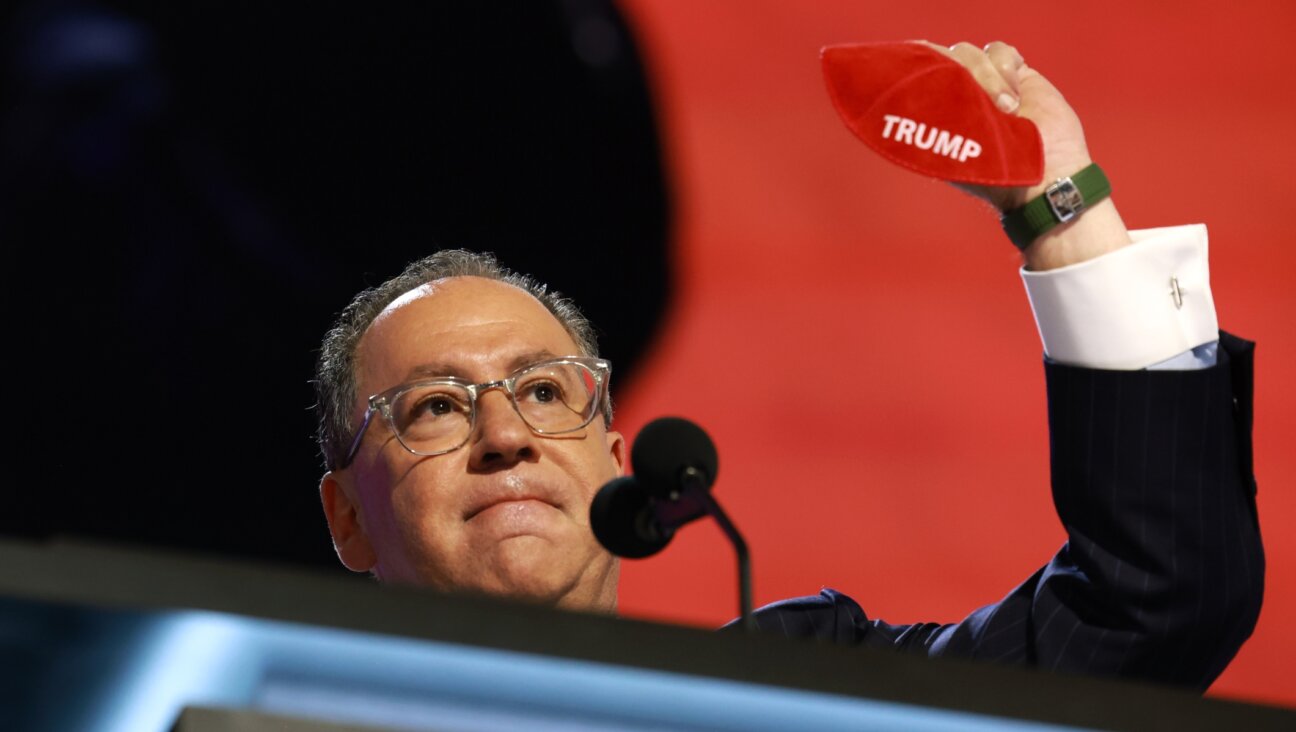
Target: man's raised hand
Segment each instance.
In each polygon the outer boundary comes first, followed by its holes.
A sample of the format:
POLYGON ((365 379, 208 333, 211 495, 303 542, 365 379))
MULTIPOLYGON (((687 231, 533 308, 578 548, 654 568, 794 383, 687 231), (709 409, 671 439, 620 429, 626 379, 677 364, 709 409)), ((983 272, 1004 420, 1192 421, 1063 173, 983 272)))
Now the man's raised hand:
MULTIPOLYGON (((1029 119, 1039 130, 1044 148, 1044 179, 1037 185, 1020 188, 1007 188, 959 184, 960 188, 988 201, 1002 212, 1016 208, 1040 195, 1057 179, 1075 174, 1092 162, 1079 118, 1056 87, 1027 63, 1017 49, 1007 43, 996 41, 981 48, 965 41, 946 48, 926 41, 917 41, 963 65, 1002 111, 1029 119)), ((1129 243, 1129 234, 1109 197, 1097 203, 1072 222, 1053 228, 1024 251, 1028 270, 1045 270, 1076 263, 1106 253, 1129 243)))

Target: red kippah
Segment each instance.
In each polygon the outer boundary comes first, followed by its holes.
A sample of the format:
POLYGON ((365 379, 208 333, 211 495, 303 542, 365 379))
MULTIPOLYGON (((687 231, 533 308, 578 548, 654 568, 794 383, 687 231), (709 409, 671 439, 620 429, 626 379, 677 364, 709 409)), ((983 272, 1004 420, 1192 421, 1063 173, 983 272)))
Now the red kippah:
POLYGON ((827 46, 820 52, 829 94, 839 115, 853 133, 885 158, 912 170, 944 180, 992 186, 1023 186, 1036 184, 1043 178, 1043 144, 1033 122, 999 110, 968 70, 954 60, 920 44, 908 42, 827 46))

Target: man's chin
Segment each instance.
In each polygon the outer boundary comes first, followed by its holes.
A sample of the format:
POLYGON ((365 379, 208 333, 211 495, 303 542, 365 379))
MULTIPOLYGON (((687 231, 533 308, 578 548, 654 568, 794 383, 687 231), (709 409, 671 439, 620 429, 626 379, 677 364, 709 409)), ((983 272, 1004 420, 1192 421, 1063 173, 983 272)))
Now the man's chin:
POLYGON ((572 558, 555 549, 553 543, 542 537, 533 535, 520 535, 502 540, 493 547, 491 561, 487 573, 491 579, 487 592, 524 600, 542 602, 554 602, 575 583, 575 572, 567 566, 572 558))
POLYGON ((480 588, 487 593, 526 602, 580 610, 614 611, 616 573, 611 558, 599 557, 583 564, 576 564, 571 550, 558 551, 551 542, 537 536, 517 536, 501 542, 495 548, 488 586, 480 588))

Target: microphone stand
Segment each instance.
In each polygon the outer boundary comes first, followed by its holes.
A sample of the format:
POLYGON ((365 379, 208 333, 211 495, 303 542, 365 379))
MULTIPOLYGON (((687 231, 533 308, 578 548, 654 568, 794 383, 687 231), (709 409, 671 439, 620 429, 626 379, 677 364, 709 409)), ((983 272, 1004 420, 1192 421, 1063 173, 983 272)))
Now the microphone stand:
POLYGON ((749 554, 746 542, 717 501, 712 496, 708 488, 708 476, 694 467, 690 466, 680 472, 681 493, 698 501, 719 525, 734 547, 739 575, 739 601, 742 627, 747 631, 756 631, 756 626, 752 611, 752 591, 749 554))

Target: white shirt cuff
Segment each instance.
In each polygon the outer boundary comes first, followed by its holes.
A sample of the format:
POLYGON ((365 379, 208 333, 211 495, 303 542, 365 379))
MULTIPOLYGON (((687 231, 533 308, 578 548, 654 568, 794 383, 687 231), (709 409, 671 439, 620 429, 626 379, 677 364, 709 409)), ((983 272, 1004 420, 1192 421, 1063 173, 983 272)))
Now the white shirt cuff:
POLYGON ((1044 272, 1020 271, 1047 356, 1061 363, 1098 369, 1139 370, 1218 339, 1218 327, 1209 280, 1207 227, 1196 225, 1130 231, 1133 244, 1084 262, 1044 272))

